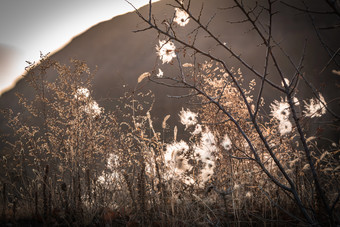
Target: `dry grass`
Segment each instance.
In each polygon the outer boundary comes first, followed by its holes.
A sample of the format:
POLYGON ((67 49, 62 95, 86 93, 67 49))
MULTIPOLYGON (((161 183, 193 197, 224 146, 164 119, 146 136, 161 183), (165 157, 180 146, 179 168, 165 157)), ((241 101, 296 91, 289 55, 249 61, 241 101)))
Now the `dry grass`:
MULTIPOLYGON (((124 94, 114 112, 110 112, 95 105, 90 91, 92 75, 84 62, 72 61, 72 67, 65 66, 44 57, 39 66, 26 77, 36 93, 34 100, 27 100, 20 95, 19 100, 27 110, 26 114, 7 112, 9 125, 13 130, 15 141, 8 140, 8 145, 1 163, 4 171, 1 177, 1 199, 2 221, 17 224, 24 222, 34 224, 78 226, 90 225, 129 226, 225 226, 262 225, 279 226, 306 225, 304 218, 291 194, 276 185, 260 166, 259 162, 268 170, 269 174, 285 185, 287 181, 263 143, 249 118, 248 109, 227 74, 218 64, 208 62, 200 68, 196 78, 199 87, 212 97, 219 97, 219 101, 232 115, 237 116, 238 122, 259 156, 257 161, 240 131, 230 119, 211 103, 197 105, 198 121, 203 131, 191 135, 189 141, 183 141, 181 146, 176 132, 172 135, 172 126, 165 124, 170 115, 165 116, 162 126, 163 132, 156 132, 150 114, 153 104, 153 94, 124 94), (57 81, 49 82, 45 79, 46 70, 55 70, 58 75, 57 81), (230 141, 227 147, 223 143, 226 133, 230 141)), ((325 215, 316 196, 311 174, 295 129, 283 136, 277 131, 278 121, 262 114, 260 128, 286 173, 294 182, 298 194, 309 213, 322 222, 325 215)), ((334 201, 338 195, 339 176, 340 172, 338 159, 339 143, 327 150, 320 150, 312 138, 307 142, 313 153, 313 158, 319 178, 330 201, 334 201)), ((249 103, 253 104, 251 93, 256 84, 252 82, 244 91, 249 98, 249 103)), ((241 71, 234 71, 237 81, 243 82, 241 71)), ((188 126, 185 133, 194 133, 195 124, 188 126)), ((194 101, 199 103, 205 101, 198 96, 194 101)), ((334 211, 339 211, 339 205, 335 204, 334 211)))

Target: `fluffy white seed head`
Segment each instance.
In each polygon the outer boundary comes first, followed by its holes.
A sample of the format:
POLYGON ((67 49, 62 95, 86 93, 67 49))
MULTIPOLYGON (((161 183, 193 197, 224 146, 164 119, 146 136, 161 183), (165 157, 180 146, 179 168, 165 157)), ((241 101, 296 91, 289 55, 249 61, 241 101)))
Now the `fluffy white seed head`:
POLYGON ((290 108, 288 102, 282 98, 281 97, 281 101, 275 100, 274 101, 270 106, 271 110, 271 116, 272 116, 278 120, 281 121, 287 120, 289 118, 290 114, 290 108))
POLYGON ((181 26, 184 26, 188 24, 190 19, 189 16, 189 14, 183 10, 178 8, 175 8, 176 12, 175 16, 174 21, 175 22, 181 26))
POLYGON ((232 143, 228 135, 229 134, 225 134, 221 143, 222 147, 226 150, 228 151, 229 150, 232 148, 232 143))
POLYGON ((163 64, 166 63, 168 63, 172 61, 172 59, 176 57, 176 53, 175 52, 176 48, 173 42, 164 40, 160 40, 159 42, 159 46, 156 46, 157 53, 161 60, 163 64))
POLYGON ((280 121, 279 126, 279 131, 282 136, 287 134, 291 132, 292 130, 292 123, 288 120, 283 120, 285 121, 280 121))
POLYGON ((305 105, 305 109, 303 112, 306 117, 310 117, 312 118, 316 117, 320 117, 326 113, 326 109, 325 106, 327 105, 325 100, 321 93, 319 93, 320 100, 319 100, 315 98, 311 98, 309 101, 309 103, 305 101, 303 101, 305 105))
POLYGON ((181 123, 184 125, 185 125, 185 129, 192 125, 196 125, 197 123, 197 118, 198 114, 191 111, 189 109, 185 110, 182 108, 179 115, 181 123))
POLYGON ((85 99, 89 98, 90 94, 90 91, 86 88, 80 87, 82 88, 78 88, 74 96, 75 96, 76 99, 81 100, 87 100, 85 99))

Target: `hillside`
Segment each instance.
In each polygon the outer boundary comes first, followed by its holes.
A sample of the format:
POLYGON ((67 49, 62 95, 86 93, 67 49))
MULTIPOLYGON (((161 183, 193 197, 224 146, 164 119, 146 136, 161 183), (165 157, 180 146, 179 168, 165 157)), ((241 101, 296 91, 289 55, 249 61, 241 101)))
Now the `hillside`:
MULTIPOLYGON (((98 69, 94 82, 94 96, 101 106, 107 109, 112 109, 114 105, 106 100, 118 98, 126 91, 151 89, 155 93, 156 101, 152 114, 161 120, 167 114, 174 116, 170 119, 174 125, 178 121, 177 114, 181 107, 180 101, 168 98, 167 94, 177 94, 178 90, 144 82, 137 87, 137 78, 143 72, 161 69, 169 76, 177 72, 168 64, 162 65, 157 57, 155 48, 159 40, 155 31, 151 30, 136 33, 133 31, 145 28, 145 24, 133 12, 115 17, 110 20, 97 24, 82 34, 76 37, 64 48, 50 57, 68 65, 70 58, 84 60, 92 70, 98 69)), ((274 33, 275 37, 281 44, 292 58, 297 61, 301 56, 306 39, 307 41, 307 50, 305 54, 303 70, 307 76, 325 96, 327 100, 337 99, 339 78, 330 72, 335 68, 333 61, 327 66, 330 57, 321 44, 308 17, 282 5, 278 5, 277 9, 280 13, 275 18, 276 29, 274 33), (321 74, 320 72, 327 64, 326 68, 321 74)), ((227 1, 214 0, 208 1, 196 0, 191 6, 194 13, 198 14, 203 1, 202 21, 208 21, 210 17, 216 13, 215 17, 210 25, 210 29, 231 44, 233 49, 242 55, 258 71, 263 71, 263 62, 261 56, 265 55, 265 49, 253 43, 259 43, 259 39, 253 31, 247 31, 249 25, 240 23, 225 23, 225 21, 241 19, 235 11, 231 14, 222 9, 232 4, 227 1)), ((19 92, 28 97, 32 93, 25 82, 21 79, 13 89, 3 94, 0 98, 0 108, 11 108, 15 110, 19 110, 15 93, 19 92)), ((199 34, 196 42, 205 49, 210 51, 225 60, 229 66, 237 68, 238 64, 226 53, 217 48, 203 33, 199 34)), ((153 4, 153 13, 156 18, 171 18, 173 14, 173 8, 167 4, 171 1, 164 0, 153 4)), ((330 48, 336 49, 340 38, 340 33, 330 29, 323 34, 330 48)), ((284 55, 277 58, 287 67, 283 69, 284 73, 291 74, 295 72, 284 55)), ((192 22, 184 29, 179 27, 177 35, 189 37, 188 31, 195 27, 192 22)), ((323 25, 332 24, 334 17, 317 17, 319 24, 323 25)), ((0 131, 5 131, 6 120, 0 119, 0 131)), ((147 15, 148 5, 140 9, 141 14, 147 15)), ((279 97, 271 95, 269 89, 266 95, 271 99, 279 97)), ((247 81, 247 69, 241 68, 247 81)), ((335 111, 339 109, 338 105, 334 105, 335 111)), ((54 75, 48 75, 51 80, 54 75)), ((303 87, 301 92, 305 92, 303 87)))

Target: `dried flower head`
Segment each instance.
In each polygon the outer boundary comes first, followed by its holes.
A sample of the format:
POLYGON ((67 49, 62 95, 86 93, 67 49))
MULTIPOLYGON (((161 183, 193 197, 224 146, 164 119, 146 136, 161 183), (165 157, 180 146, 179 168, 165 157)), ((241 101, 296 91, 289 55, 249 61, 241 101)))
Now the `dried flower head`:
POLYGON ((202 171, 200 175, 200 179, 201 177, 202 183, 203 183, 207 182, 212 176, 214 172, 213 168, 206 168, 202 169, 202 171))
POLYGON ((288 102, 281 97, 281 102, 277 101, 279 100, 274 100, 274 102, 270 105, 271 111, 271 116, 272 116, 280 121, 284 121, 288 119, 290 115, 290 108, 288 102))
POLYGON ((182 140, 180 142, 176 142, 167 145, 165 154, 164 155, 164 159, 166 164, 175 165, 176 157, 183 154, 189 150, 189 145, 188 147, 187 143, 182 140))
POLYGON ((181 26, 184 26, 188 24, 190 19, 189 18, 189 14, 183 10, 182 10, 178 8, 175 8, 176 12, 175 16, 174 21, 175 22, 181 26))
POLYGON ((229 134, 225 134, 221 143, 222 147, 226 150, 228 151, 229 150, 232 148, 232 143, 228 135, 229 134))
POLYGON ((288 120, 282 120, 284 121, 280 121, 279 126, 279 131, 282 136, 287 134, 291 132, 292 130, 292 123, 288 120))
POLYGON ((189 165, 188 160, 185 156, 189 149, 189 147, 186 142, 185 142, 181 140, 180 142, 176 142, 167 145, 166 151, 164 155, 165 165, 169 168, 171 177, 181 177, 182 179, 184 173, 192 168, 192 167, 193 166, 189 165))
POLYGON ((89 104, 84 107, 84 111, 88 114, 94 117, 96 117, 100 115, 102 111, 102 110, 101 106, 100 108, 97 102, 95 101, 91 101, 89 104))
POLYGON ((203 162, 205 162, 209 160, 211 160, 215 157, 212 156, 211 150, 207 149, 206 147, 198 146, 194 146, 194 152, 195 156, 203 162))
POLYGON ((78 88, 75 95, 74 95, 76 99, 80 100, 84 100, 88 98, 89 98, 90 94, 90 91, 86 88, 78 88))
POLYGON ((200 124, 196 124, 194 131, 190 134, 195 135, 197 135, 201 133, 202 131, 202 125, 200 124))
POLYGON ((213 154, 217 149, 215 141, 215 137, 213 133, 208 129, 206 129, 206 130, 202 135, 199 147, 198 145, 194 145, 194 155, 205 164, 205 168, 210 168, 215 166, 215 157, 213 154))
POLYGON ((209 147, 214 148, 215 151, 216 145, 215 135, 208 129, 205 129, 207 130, 203 133, 202 134, 201 141, 201 145, 204 147, 209 147))
POLYGON ((303 101, 305 105, 305 109, 303 112, 306 117, 312 117, 310 118, 316 117, 320 117, 326 113, 326 109, 325 106, 327 105, 325 100, 321 93, 319 93, 320 100, 319 98, 319 100, 315 98, 311 98, 309 102, 303 101))
POLYGON ((193 112, 188 109, 185 111, 182 107, 182 110, 181 110, 179 115, 181 123, 184 125, 186 130, 189 126, 197 124, 197 118, 198 114, 193 112))
POLYGON ((157 53, 160 58, 161 61, 162 59, 162 63, 168 63, 172 61, 172 59, 176 57, 175 49, 176 49, 175 45, 171 41, 161 40, 163 41, 159 41, 159 46, 156 46, 157 53))

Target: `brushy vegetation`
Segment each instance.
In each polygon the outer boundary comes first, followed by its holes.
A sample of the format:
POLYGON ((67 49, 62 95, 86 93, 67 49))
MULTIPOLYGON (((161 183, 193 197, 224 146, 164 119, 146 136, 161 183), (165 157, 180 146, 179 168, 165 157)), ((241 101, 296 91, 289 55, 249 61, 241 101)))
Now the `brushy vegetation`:
MULTIPOLYGON (((45 56, 31 68, 25 78, 36 93, 32 101, 18 94, 19 100, 25 109, 25 113, 15 113, 10 110, 2 111, 8 117, 8 124, 13 130, 14 136, 8 139, 1 165, 4 171, 1 176, 1 205, 3 222, 74 226, 223 226, 262 225, 284 226, 299 225, 339 225, 340 170, 338 141, 330 141, 329 145, 319 147, 314 137, 306 135, 308 122, 324 115, 329 109, 326 101, 320 92, 308 100, 301 100, 295 85, 302 76, 299 66, 295 75, 289 80, 278 72, 282 84, 277 85, 265 78, 269 59, 275 63, 275 57, 270 51, 271 33, 265 41, 267 52, 264 75, 245 84, 241 69, 228 68, 224 62, 196 48, 195 52, 210 59, 200 63, 182 63, 177 44, 183 45, 182 51, 196 47, 176 37, 169 26, 164 30, 137 12, 138 16, 168 39, 160 40, 156 50, 162 64, 177 63, 179 70, 178 76, 168 78, 160 69, 144 73, 136 80, 140 83, 147 79, 163 85, 186 88, 189 93, 180 97, 190 97, 193 106, 183 108, 178 115, 186 136, 179 135, 177 126, 167 124, 170 115, 165 116, 162 125, 155 126, 151 114, 154 98, 152 93, 127 93, 119 99, 114 111, 105 110, 92 97, 91 82, 93 75, 84 62, 73 60, 70 66, 62 65, 45 56), (281 99, 266 104, 262 94, 265 83, 269 84, 282 94, 281 99), (45 76, 51 70, 58 75, 56 81, 48 81, 45 76)), ((208 26, 203 26, 190 12, 190 7, 182 1, 175 1, 177 5, 174 16, 167 26, 175 24, 183 26, 194 20, 200 29, 208 32, 208 26)))
MULTIPOLYGON (((121 98, 114 113, 106 111, 93 100, 90 90, 92 75, 84 62, 72 61, 72 67, 63 66, 48 58, 43 58, 34 74, 26 77, 37 93, 34 100, 29 101, 19 95, 20 101, 25 107, 28 115, 7 112, 9 125, 14 129, 16 141, 8 142, 8 151, 1 162, 6 175, 2 179, 2 217, 6 220, 14 220, 48 224, 75 225, 134 224, 170 226, 189 225, 238 225, 244 223, 275 223, 280 225, 303 224, 299 214, 292 212, 298 208, 291 196, 272 182, 254 158, 247 142, 230 119, 213 105, 199 106, 194 111, 183 109, 179 114, 180 119, 190 137, 187 141, 177 139, 177 127, 169 126, 166 121, 170 116, 165 116, 162 126, 162 132, 155 131, 150 113, 153 103, 152 93, 133 95, 127 94, 121 98), (43 77, 48 69, 54 69, 58 75, 56 82, 49 82, 43 77)), ((278 120, 272 118, 260 125, 276 157, 282 165, 286 173, 297 185, 296 190, 304 204, 308 204, 323 220, 325 214, 319 211, 320 202, 316 198, 309 166, 304 154, 298 144, 295 129, 282 136, 278 128, 278 120)), ((228 81, 228 76, 218 64, 207 62, 202 66, 197 78, 211 96, 222 93, 221 100, 232 114, 237 114, 240 125, 259 154, 259 160, 272 177, 285 184, 286 180, 259 138, 249 117, 247 108, 241 101, 231 82, 219 83, 228 81), (206 77, 213 71, 214 76, 206 77)), ((336 200, 340 169, 336 155, 340 148, 335 144, 329 150, 320 150, 310 137, 307 144, 311 149, 317 172, 331 200, 336 200)), ((246 92, 250 98, 255 83, 251 82, 246 92)), ((242 83, 242 73, 237 71, 237 80, 242 83)), ((340 209, 336 204, 334 210, 340 209)))

